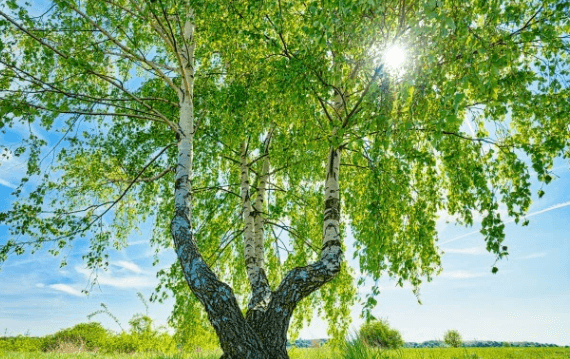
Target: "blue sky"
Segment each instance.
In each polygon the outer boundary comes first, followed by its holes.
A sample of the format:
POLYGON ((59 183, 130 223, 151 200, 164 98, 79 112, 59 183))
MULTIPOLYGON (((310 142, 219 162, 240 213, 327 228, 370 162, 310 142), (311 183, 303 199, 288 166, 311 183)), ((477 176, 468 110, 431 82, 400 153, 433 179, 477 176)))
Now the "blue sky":
MULTIPOLYGON (((377 317, 385 318, 400 331, 406 341, 421 341, 441 338, 447 329, 458 329, 465 339, 508 341, 533 341, 569 345, 570 341, 570 186, 570 173, 567 162, 556 161, 554 171, 559 177, 546 187, 546 196, 536 199, 529 212, 530 226, 522 227, 507 222, 506 230, 510 256, 499 263, 500 272, 494 275, 489 272, 494 262, 494 256, 486 252, 481 235, 477 233, 478 223, 472 228, 464 228, 447 222, 442 218, 439 223, 440 245, 446 253, 443 257, 444 272, 432 282, 424 284, 420 292, 423 305, 419 305, 409 287, 400 288, 388 279, 382 280, 379 303, 373 314, 377 317)), ((44 335, 87 320, 86 316, 99 308, 100 303, 105 303, 125 328, 131 316, 144 311, 144 307, 136 295, 139 290, 148 298, 157 282, 155 275, 157 270, 170 264, 175 256, 170 250, 160 253, 161 263, 156 267, 152 266, 154 252, 143 233, 143 237, 130 239, 131 245, 123 251, 112 253, 110 271, 98 273, 99 287, 95 287, 87 298, 80 290, 88 288, 91 273, 86 270, 81 259, 83 244, 79 243, 77 247, 67 253, 69 265, 59 269, 59 260, 43 252, 11 258, 0 271, 0 332, 12 335, 27 332, 32 335, 44 335)), ((15 157, 0 164, 0 210, 6 210, 10 204, 10 194, 24 170, 24 164, 15 157)), ((150 314, 160 326, 165 324, 172 305, 171 300, 163 304, 151 304, 150 314)), ((318 318, 300 333, 302 338, 318 338, 326 336, 326 325, 318 318)), ((17 127, 0 138, 1 143, 16 143, 29 129, 17 127)), ((119 330, 118 326, 106 316, 97 316, 97 320, 110 329, 119 330)), ((355 306, 353 330, 357 330, 362 321, 359 317, 361 307, 355 306)), ((0 244, 7 240, 7 227, 0 227, 0 244)), ((51 143, 56 138, 43 133, 51 143)), ((536 182, 533 187, 534 194, 540 187, 536 182)))

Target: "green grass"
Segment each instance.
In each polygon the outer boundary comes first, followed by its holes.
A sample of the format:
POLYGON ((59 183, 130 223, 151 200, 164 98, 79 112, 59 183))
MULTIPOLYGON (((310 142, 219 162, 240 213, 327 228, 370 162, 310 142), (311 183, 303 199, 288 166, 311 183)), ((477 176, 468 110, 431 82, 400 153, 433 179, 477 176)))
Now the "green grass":
POLYGON ((374 349, 359 347, 361 348, 347 348, 344 353, 333 353, 324 349, 306 349, 291 353, 291 359, 400 359, 570 359, 570 348, 432 348, 410 349, 388 350, 382 351, 374 349))
POLYGON ((171 355, 149 354, 138 353, 132 354, 109 354, 87 353, 76 354, 62 353, 41 353, 37 352, 33 353, 4 353, 0 352, 0 358, 5 359, 219 359, 222 353, 208 354, 198 354, 192 355, 188 354, 180 355, 171 355))
MULTIPOLYGON (((349 349, 342 353, 325 347, 317 349, 302 349, 294 348, 290 350, 290 359, 570 359, 570 348, 433 348, 389 350, 383 351, 365 348, 349 349)), ((48 353, 0 353, 1 359, 218 359, 222 353, 214 353, 173 355, 141 354, 102 354, 94 353, 72 354, 48 353)))

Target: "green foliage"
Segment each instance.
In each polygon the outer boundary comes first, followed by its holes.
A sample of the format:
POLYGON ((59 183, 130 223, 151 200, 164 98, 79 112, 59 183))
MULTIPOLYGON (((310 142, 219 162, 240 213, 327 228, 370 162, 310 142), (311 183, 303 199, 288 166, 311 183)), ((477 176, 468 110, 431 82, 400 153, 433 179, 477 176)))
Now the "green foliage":
MULTIPOLYGON (((464 7, 452 1, 422 0, 404 4, 397 0, 303 1, 212 1, 201 3, 173 0, 134 2, 89 0, 57 2, 41 17, 32 16, 25 2, 9 1, 0 21, 0 131, 37 126, 51 134, 60 133, 64 146, 48 147, 47 141, 34 133, 4 150, 27 161, 26 171, 8 209, 0 214, 0 224, 8 226, 10 238, 0 246, 0 264, 10 256, 39 250, 49 243, 50 254, 58 256, 80 239, 91 242, 84 258, 90 269, 108 266, 109 250, 125 248, 127 238, 138 233, 141 222, 154 221, 150 243, 159 248, 172 248, 169 226, 173 210, 173 169, 177 163, 175 128, 179 117, 178 89, 183 82, 180 67, 181 24, 190 19, 196 23, 196 47, 194 165, 193 224, 200 253, 220 278, 229 283, 245 304, 249 290, 244 268, 240 196, 234 196, 240 173, 234 162, 240 142, 248 140, 254 158, 269 127, 276 127, 271 146, 272 189, 266 215, 266 252, 268 276, 275 287, 288 270, 316 261, 322 244, 323 169, 329 147, 342 147, 341 196, 343 225, 353 233, 359 272, 374 279, 389 275, 401 285, 410 282, 418 295, 418 287, 442 271, 436 224, 439 214, 446 211, 461 224, 473 227, 476 215, 481 214, 480 231, 488 249, 498 260, 507 256, 503 208, 516 223, 529 224, 525 216, 531 204, 531 174, 546 186, 555 178, 551 172, 554 158, 570 158, 568 117, 570 90, 564 81, 570 73, 568 1, 546 0, 538 7, 520 0, 475 1, 464 7), (381 67, 382 52, 395 43, 408 49, 407 65, 400 74, 381 67), (344 112, 334 105, 338 94, 344 104, 344 112), (49 151, 51 161, 41 162, 49 151)), ((292 316, 293 333, 319 309, 329 321, 329 333, 343 339, 355 291, 352 272, 345 270, 337 281, 301 302, 292 316)), ((208 320, 189 292, 175 291, 185 283, 176 264, 161 273, 157 299, 173 294, 177 304, 172 319, 180 333, 188 332, 191 325, 208 320)), ((370 311, 377 302, 377 287, 367 299, 363 310, 370 311)), ((262 161, 252 161, 252 173, 258 170, 262 161)), ((212 333, 204 323, 204 337, 212 333)), ((137 325, 146 328, 141 317, 137 325)))
POLYGON ((137 353, 149 353, 147 352, 172 354, 178 351, 177 345, 172 337, 166 333, 149 332, 143 333, 130 332, 130 333, 121 332, 121 333, 109 337, 105 345, 101 349, 102 352, 107 353, 126 353, 130 354, 137 353))
POLYGON ((462 344, 462 339, 460 333, 456 330, 449 330, 445 332, 443 339, 446 344, 452 347, 457 348, 461 346, 462 344))
POLYGON ((121 328, 121 332, 115 335, 110 335, 103 346, 99 350, 106 353, 131 353, 152 352, 169 354, 177 351, 178 346, 174 338, 162 329, 154 327, 152 318, 148 315, 149 309, 148 303, 141 292, 137 292, 137 296, 141 301, 145 308, 145 314, 139 313, 134 314, 129 321, 130 327, 128 333, 124 330, 120 322, 104 303, 100 303, 103 309, 94 312, 88 315, 89 319, 99 314, 103 314, 114 320, 117 325, 121 328))
POLYGON ((45 338, 37 337, 32 337, 20 335, 14 337, 0 337, 0 353, 5 352, 38 352, 43 350, 44 346, 45 338))
POLYGON ((404 342, 399 331, 390 327, 387 320, 373 320, 365 324, 364 323, 360 329, 358 340, 369 346, 387 349, 397 349, 403 346, 404 342))
MULTIPOLYGON (((199 348, 205 350, 210 350, 218 347, 218 340, 212 327, 208 322, 204 311, 201 305, 196 298, 190 291, 182 276, 180 264, 176 261, 169 269, 158 272, 162 280, 159 288, 163 288, 169 291, 175 298, 174 310, 169 318, 169 325, 175 329, 174 340, 186 351, 193 352, 199 348)), ((151 299, 160 301, 163 298, 157 298, 155 294, 151 299)))
POLYGON ((99 349, 105 346, 110 334, 106 329, 102 327, 100 323, 92 322, 88 323, 81 323, 74 326, 74 327, 61 330, 52 335, 46 336, 43 347, 43 351, 54 351, 58 350, 59 346, 63 344, 71 344, 80 347, 84 347, 86 350, 91 351, 99 349))

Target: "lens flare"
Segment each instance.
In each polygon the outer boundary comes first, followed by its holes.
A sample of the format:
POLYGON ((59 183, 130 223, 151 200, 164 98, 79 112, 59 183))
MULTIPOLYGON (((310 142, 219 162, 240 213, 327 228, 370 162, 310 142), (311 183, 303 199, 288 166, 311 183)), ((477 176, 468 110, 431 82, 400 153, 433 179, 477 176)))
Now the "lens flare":
POLYGON ((396 69, 402 66, 406 59, 406 54, 403 48, 397 45, 393 45, 387 49, 384 53, 383 58, 383 62, 387 67, 392 69, 396 69))

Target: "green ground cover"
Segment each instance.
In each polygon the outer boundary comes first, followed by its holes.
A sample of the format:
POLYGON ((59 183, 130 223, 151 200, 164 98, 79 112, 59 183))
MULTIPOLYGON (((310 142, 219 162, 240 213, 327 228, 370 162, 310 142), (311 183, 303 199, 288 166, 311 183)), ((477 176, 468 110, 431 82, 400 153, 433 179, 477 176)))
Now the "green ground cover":
MULTIPOLYGON (((353 352, 334 351, 330 348, 304 349, 295 348, 290 350, 291 359, 421 359, 570 359, 570 348, 430 348, 391 350, 385 351, 375 350, 368 350, 360 352, 359 356, 353 352)), ((221 353, 184 354, 169 356, 153 354, 110 354, 88 353, 79 354, 59 353, 0 353, 1 359, 215 359, 219 358, 221 353)))
MULTIPOLYGON (((423 348, 419 349, 404 349, 379 353, 378 352, 374 355, 362 357, 362 359, 458 359, 564 359, 570 359, 570 349, 566 348, 423 348)), ((340 358, 353 359, 357 357, 345 356, 340 358)))

